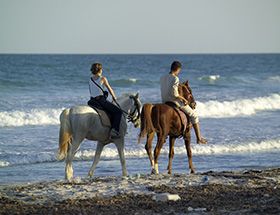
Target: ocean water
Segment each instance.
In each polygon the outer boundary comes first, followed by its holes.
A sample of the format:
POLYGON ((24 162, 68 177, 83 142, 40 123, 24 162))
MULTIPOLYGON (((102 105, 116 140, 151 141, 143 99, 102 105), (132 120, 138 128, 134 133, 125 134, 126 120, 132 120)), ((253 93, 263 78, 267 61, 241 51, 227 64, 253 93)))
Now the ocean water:
MULTIPOLYGON (((18 183, 59 179, 64 179, 64 162, 56 161, 56 153, 58 148, 59 114, 64 108, 76 105, 86 104, 89 97, 88 84, 91 62, 103 62, 104 72, 118 96, 128 92, 134 93, 139 92, 142 103, 150 102, 155 103, 160 102, 159 79, 161 75, 169 72, 170 63, 174 60, 180 60, 184 66, 180 76, 181 81, 189 80, 195 97, 200 118, 202 133, 209 140, 209 145, 197 145, 192 133, 193 162, 198 172, 214 170, 230 170, 275 167, 280 167, 280 54, 252 54, 248 55, 0 55, 0 184, 18 183)), ((146 174, 150 173, 150 164, 144 148, 144 139, 141 144, 137 144, 137 136, 140 131, 129 124, 128 133, 125 139, 125 152, 129 174, 142 173, 146 174)), ((111 144, 105 147, 95 173, 96 176, 121 175, 121 167, 115 145, 111 144)), ((86 177, 94 156, 96 143, 85 140, 81 145, 80 151, 76 155, 74 163, 74 175, 80 177, 86 177)), ((186 152, 182 139, 177 139, 175 146, 175 155, 173 165, 173 172, 182 173, 189 172, 186 152)), ((161 172, 166 172, 168 157, 168 144, 165 144, 160 156, 159 167, 161 172)))

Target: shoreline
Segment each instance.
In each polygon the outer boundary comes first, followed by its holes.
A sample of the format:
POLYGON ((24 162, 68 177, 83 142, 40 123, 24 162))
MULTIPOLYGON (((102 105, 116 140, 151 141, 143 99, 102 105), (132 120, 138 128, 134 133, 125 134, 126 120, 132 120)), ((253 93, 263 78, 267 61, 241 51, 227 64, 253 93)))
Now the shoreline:
POLYGON ((113 176, 88 178, 75 178, 72 182, 60 181, 43 182, 12 185, 0 185, 0 214, 129 214, 183 214, 187 213, 194 214, 248 214, 280 213, 280 168, 267 168, 269 169, 235 171, 209 172, 193 174, 176 174, 170 175, 166 174, 154 175, 149 175, 137 174, 127 177, 117 177, 113 176), (160 199, 162 193, 175 194, 180 197, 177 201, 160 199))

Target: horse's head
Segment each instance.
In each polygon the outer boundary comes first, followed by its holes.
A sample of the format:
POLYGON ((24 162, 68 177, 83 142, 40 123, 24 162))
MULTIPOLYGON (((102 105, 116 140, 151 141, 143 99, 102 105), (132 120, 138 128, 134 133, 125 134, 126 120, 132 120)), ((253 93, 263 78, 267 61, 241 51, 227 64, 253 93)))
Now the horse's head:
POLYGON ((136 128, 140 127, 141 120, 140 116, 141 118, 141 110, 142 106, 141 102, 139 98, 139 93, 138 93, 134 95, 130 95, 129 98, 133 100, 133 103, 131 109, 129 111, 128 119, 133 123, 136 128))
POLYGON ((179 94, 185 98, 189 103, 190 107, 195 110, 196 104, 194 97, 193 97, 191 88, 190 88, 188 80, 187 81, 180 84, 178 90, 179 90, 179 94))

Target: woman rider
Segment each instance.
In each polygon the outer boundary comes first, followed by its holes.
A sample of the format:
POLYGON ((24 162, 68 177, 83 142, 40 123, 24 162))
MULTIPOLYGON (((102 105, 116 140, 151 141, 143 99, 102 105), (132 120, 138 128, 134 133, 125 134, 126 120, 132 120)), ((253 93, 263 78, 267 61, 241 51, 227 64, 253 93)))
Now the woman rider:
POLYGON ((90 80, 89 81, 89 89, 91 98, 89 102, 88 100, 88 105, 96 107, 103 109, 110 114, 112 119, 111 120, 112 128, 110 132, 110 136, 113 140, 120 137, 119 129, 122 115, 122 111, 116 106, 110 102, 106 100, 108 95, 108 92, 103 90, 104 86, 106 87, 106 88, 110 93, 112 97, 113 101, 116 101, 116 97, 114 92, 105 76, 102 76, 102 64, 98 63, 94 63, 91 67, 92 76, 90 80))

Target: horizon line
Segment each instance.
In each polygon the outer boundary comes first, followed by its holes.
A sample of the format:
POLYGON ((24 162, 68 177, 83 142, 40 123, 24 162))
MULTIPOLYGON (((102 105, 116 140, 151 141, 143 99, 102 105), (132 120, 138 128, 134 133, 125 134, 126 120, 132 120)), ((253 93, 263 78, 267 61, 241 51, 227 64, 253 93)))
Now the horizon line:
POLYGON ((126 53, 109 53, 111 52, 105 53, 78 53, 80 52, 73 53, 53 52, 47 52, 43 53, 37 52, 29 52, 23 53, 25 52, 16 53, 10 52, 4 53, 6 52, 1 53, 0 51, 0 55, 240 55, 259 54, 280 54, 280 52, 206 52, 180 53, 159 53, 161 52, 155 53, 136 52, 126 53))

